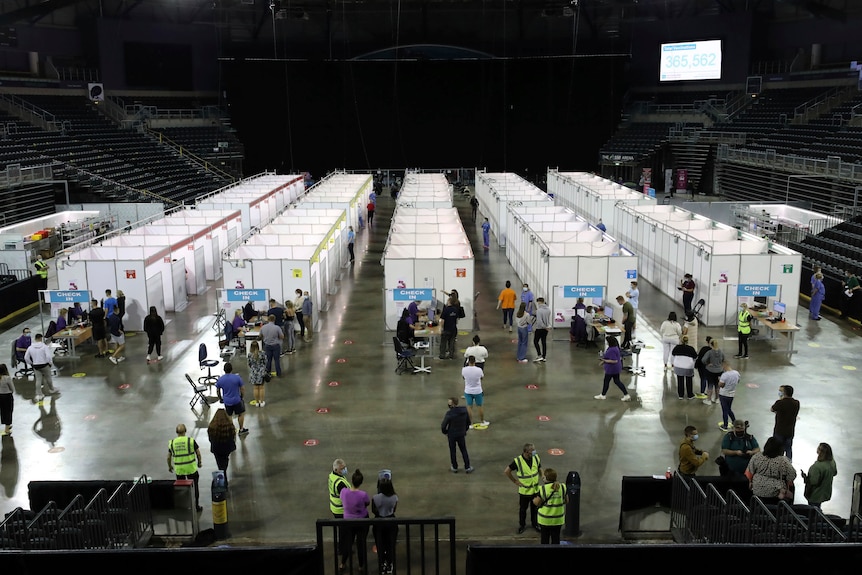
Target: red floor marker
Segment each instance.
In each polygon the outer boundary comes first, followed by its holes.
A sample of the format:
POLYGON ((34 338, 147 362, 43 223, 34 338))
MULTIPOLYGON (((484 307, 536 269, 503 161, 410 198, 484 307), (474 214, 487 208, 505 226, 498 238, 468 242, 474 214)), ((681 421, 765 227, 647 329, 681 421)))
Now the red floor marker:
POLYGON ((538 385, 536 384, 527 384, 525 387, 530 390, 536 390, 538 389, 538 385))
POLYGON ((129 384, 122 384, 118 386, 118 389, 124 390, 129 388, 132 386, 129 384))
POLYGON ((554 456, 560 456, 565 454, 565 451, 561 449, 557 448, 552 448, 548 450, 548 454, 554 456))
POLYGON ((336 387, 340 385, 338 381, 331 381, 327 384, 331 387, 336 387))
POLYGON ((549 416, 541 415, 537 417, 538 420, 543 422, 550 421, 551 418, 549 416))
POLYGON ((308 439, 304 441, 303 445, 306 446, 317 446, 320 442, 316 439, 308 439))
POLYGON ((345 339, 344 344, 349 345, 353 344, 354 342, 351 340, 346 340, 345 339))
POLYGON ((329 413, 329 409, 324 407, 316 409, 316 413, 321 414, 325 414, 329 413))
POLYGON ((85 422, 86 421, 91 421, 95 420, 97 416, 95 414, 91 414, 84 417, 85 422))
POLYGON ((347 361, 347 359, 345 358, 339 358, 338 360, 337 358, 337 363, 346 363, 347 361))

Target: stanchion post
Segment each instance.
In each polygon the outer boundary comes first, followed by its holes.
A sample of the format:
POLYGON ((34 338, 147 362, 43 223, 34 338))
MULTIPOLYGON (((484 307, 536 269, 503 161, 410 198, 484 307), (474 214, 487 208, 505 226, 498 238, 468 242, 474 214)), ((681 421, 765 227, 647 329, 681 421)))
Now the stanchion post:
POLYGON ((226 479, 223 470, 212 471, 212 483, 211 487, 212 511, 214 530, 214 535, 216 540, 221 540, 229 538, 227 510, 227 494, 226 479))

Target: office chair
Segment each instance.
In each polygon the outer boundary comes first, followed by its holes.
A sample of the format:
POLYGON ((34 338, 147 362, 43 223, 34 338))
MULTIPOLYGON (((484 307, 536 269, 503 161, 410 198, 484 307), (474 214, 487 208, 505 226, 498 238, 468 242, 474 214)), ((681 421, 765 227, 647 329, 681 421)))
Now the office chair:
POLYGON ((17 340, 13 340, 11 352, 11 365, 16 370, 13 377, 16 379, 28 378, 32 375, 35 379, 35 373, 33 368, 27 364, 23 357, 23 353, 19 354, 16 349, 16 344, 17 340))
POLYGON ((196 403, 201 402, 204 407, 209 407, 209 402, 204 394, 204 392, 208 389, 207 385, 201 384, 196 384, 189 374, 185 374, 186 379, 193 390, 193 396, 190 402, 190 406, 193 410, 196 403))
POLYGON ((219 377, 214 375, 211 372, 211 368, 217 366, 220 362, 219 360, 207 359, 207 351, 206 344, 202 343, 199 346, 199 366, 202 371, 205 367, 207 370, 207 375, 198 378, 198 383, 207 386, 215 384, 219 377))
POLYGON ((404 346, 397 337, 393 336, 393 343, 398 363, 395 372, 400 375, 402 373, 409 370, 412 374, 416 368, 412 359, 415 355, 415 351, 404 346))

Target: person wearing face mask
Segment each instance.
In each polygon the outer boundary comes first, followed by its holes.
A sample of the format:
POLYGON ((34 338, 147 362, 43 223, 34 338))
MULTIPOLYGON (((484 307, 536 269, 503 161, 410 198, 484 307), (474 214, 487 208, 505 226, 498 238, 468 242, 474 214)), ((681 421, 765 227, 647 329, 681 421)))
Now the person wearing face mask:
POLYGON ((681 474, 685 476, 692 477, 696 475, 696 470, 709 459, 708 452, 699 450, 694 446, 699 437, 697 427, 690 425, 685 427, 684 432, 685 436, 679 447, 679 464, 678 469, 681 474))
POLYGON ((748 310, 748 305, 742 302, 738 316, 737 326, 738 328, 738 354, 733 358, 742 359, 749 359, 749 349, 748 342, 751 332, 751 316, 748 310))
POLYGON ((526 307, 525 311, 531 315, 531 316, 535 314, 535 300, 532 292, 530 289, 528 284, 524 283, 522 287, 521 302, 525 303, 526 307))
POLYGON ((793 398, 794 388, 790 385, 783 385, 779 387, 779 399, 771 406, 771 411, 775 413, 775 420, 773 436, 782 443, 782 452, 788 459, 792 460, 792 448, 796 422, 800 407, 800 402, 793 398))
POLYGON ((760 447, 755 437, 747 432, 748 421, 734 420, 732 431, 724 435, 721 446, 721 452, 725 462, 723 466, 719 463, 720 472, 721 476, 743 477, 749 461, 754 454, 760 452, 760 447))
POLYGON ((531 524, 535 531, 542 532, 538 520, 538 509, 534 500, 539 491, 539 480, 541 468, 541 462, 534 445, 527 442, 523 447, 522 454, 516 457, 504 470, 504 474, 518 487, 519 499, 519 525, 518 534, 522 534, 526 529, 526 512, 528 507, 530 508, 531 524))
POLYGON ((348 471, 346 464, 343 459, 339 458, 333 461, 332 468, 328 478, 328 488, 330 505, 330 509, 334 518, 343 518, 343 505, 340 496, 341 490, 350 487, 347 477, 348 471))

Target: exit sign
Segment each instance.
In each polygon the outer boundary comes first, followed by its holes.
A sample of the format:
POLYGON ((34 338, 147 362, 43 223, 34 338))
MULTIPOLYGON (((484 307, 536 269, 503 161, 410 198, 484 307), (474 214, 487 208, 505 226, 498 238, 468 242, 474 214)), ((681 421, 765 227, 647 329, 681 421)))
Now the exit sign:
POLYGON ((793 264, 784 264, 783 267, 783 273, 787 274, 793 272, 793 264))

